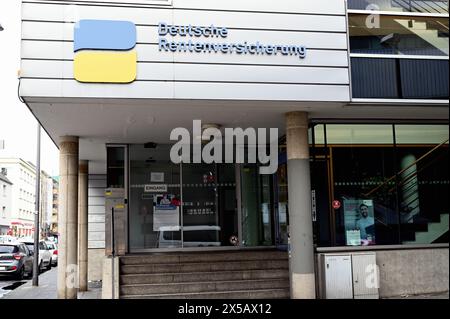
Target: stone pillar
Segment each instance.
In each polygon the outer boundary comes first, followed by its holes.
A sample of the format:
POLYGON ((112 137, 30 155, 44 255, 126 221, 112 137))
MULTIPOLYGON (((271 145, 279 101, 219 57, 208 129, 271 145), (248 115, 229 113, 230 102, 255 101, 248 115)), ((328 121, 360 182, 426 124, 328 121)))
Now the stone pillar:
POLYGON ((87 267, 88 259, 88 161, 82 160, 79 161, 78 196, 78 236, 79 240, 78 245, 79 277, 79 291, 88 291, 88 271, 87 267))
POLYGON ((311 189, 309 155, 308 130, 308 114, 304 112, 292 112, 286 114, 287 155, 288 179, 289 212, 290 254, 289 262, 291 290, 291 298, 296 299, 315 299, 315 280, 314 261, 313 230, 311 208, 311 189))
POLYGON ((78 250, 77 252, 78 202, 78 164, 79 146, 78 137, 66 136, 60 138, 60 170, 59 193, 58 228, 59 228, 58 249, 58 260, 57 293, 59 299, 77 299, 77 288, 78 283, 77 268, 78 250))

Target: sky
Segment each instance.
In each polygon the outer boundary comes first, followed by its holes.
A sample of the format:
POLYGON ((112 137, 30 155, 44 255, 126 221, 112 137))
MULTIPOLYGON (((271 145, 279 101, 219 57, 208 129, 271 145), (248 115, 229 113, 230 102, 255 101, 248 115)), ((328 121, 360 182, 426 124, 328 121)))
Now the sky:
MULTIPOLYGON (((37 128, 37 121, 25 105, 19 101, 17 92, 18 86, 18 78, 17 74, 20 69, 20 48, 21 16, 21 1, 17 0, 0 0, 0 23, 5 30, 0 32, 0 140, 5 140, 5 149, 0 150, 0 157, 8 157, 21 158, 36 164, 37 128)), ((57 176, 59 173, 59 154, 57 148, 45 132, 41 129, 41 169, 45 171, 52 176, 57 176)))

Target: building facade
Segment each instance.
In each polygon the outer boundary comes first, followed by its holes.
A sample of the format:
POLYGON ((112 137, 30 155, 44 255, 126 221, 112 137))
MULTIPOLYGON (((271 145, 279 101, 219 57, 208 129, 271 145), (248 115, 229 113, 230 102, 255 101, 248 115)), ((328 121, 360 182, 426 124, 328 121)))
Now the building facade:
POLYGON ((22 61, 20 95, 60 149, 59 212, 60 255, 58 293, 61 298, 75 298, 77 289, 65 286, 66 266, 76 264, 80 273, 80 290, 87 289, 87 280, 102 279, 105 298, 226 297, 332 298, 334 286, 344 287, 339 297, 386 297, 396 295, 448 291, 448 146, 448 1, 331 0, 326 3, 290 0, 278 1, 117 0, 43 1, 26 0, 22 6, 22 61), (380 273, 376 285, 359 289, 352 269, 367 269, 371 265, 380 273), (271 162, 252 161, 256 153, 263 158, 274 149, 278 152, 274 174, 261 173, 271 162), (165 271, 180 275, 180 281, 156 283, 154 277, 164 278, 165 271), (350 276, 331 274, 328 259, 350 276), (214 162, 202 158, 209 146, 214 145, 214 162), (188 138, 177 144, 185 153, 174 153, 174 145, 180 138, 187 131, 188 138), (235 133, 234 139, 226 141, 226 131, 235 133), (256 141, 265 140, 265 147, 255 147, 256 141), (206 281, 220 281, 213 288, 206 281), (430 276, 415 276, 425 271, 430 276))
POLYGON ((58 177, 52 177, 52 205, 50 223, 50 234, 54 236, 58 234, 58 192, 59 186, 58 177))
POLYGON ((0 173, 0 235, 7 235, 10 229, 11 215, 11 210, 12 202, 11 193, 12 183, 7 177, 7 170, 3 169, 0 173))
POLYGON ((5 168, 8 172, 9 179, 13 182, 11 197, 12 197, 11 215, 11 219, 10 223, 12 231, 12 235, 17 237, 26 236, 32 236, 34 224, 35 198, 35 169, 33 165, 21 159, 11 158, 12 159, 2 158, 0 161, 0 167, 5 168))
MULTIPOLYGON (((36 178, 35 167, 32 163, 16 158, 0 158, 0 168, 4 169, 7 174, 11 184, 9 196, 11 203, 8 207, 9 215, 7 230, 12 236, 21 237, 33 236, 34 232, 35 200, 36 187, 35 182, 36 178)), ((40 202, 40 216, 41 234, 42 236, 49 222, 49 217, 52 213, 52 207, 50 206, 53 202, 53 186, 52 179, 45 171, 41 171, 40 202)))

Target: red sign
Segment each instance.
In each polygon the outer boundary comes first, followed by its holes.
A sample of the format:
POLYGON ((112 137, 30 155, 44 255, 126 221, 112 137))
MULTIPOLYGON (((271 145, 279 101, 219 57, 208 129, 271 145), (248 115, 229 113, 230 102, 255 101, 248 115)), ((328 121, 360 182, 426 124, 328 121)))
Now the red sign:
POLYGON ((341 208, 341 202, 338 200, 334 200, 332 204, 333 208, 333 209, 337 209, 341 208))

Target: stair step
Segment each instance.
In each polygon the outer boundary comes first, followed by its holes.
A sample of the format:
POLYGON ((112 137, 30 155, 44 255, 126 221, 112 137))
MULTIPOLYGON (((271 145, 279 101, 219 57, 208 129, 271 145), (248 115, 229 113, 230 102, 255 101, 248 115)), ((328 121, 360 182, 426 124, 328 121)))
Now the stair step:
POLYGON ((290 294, 289 289, 256 289, 254 290, 243 290, 215 292, 188 293, 184 294, 174 293, 176 294, 161 294, 127 295, 119 297, 122 299, 286 299, 290 298, 290 294))
POLYGON ((210 272, 173 273, 143 274, 121 275, 120 280, 121 284, 125 285, 136 284, 176 283, 189 282, 211 281, 215 280, 222 281, 229 280, 274 279, 289 278, 289 274, 288 269, 271 269, 270 271, 264 270, 246 270, 232 271, 210 272))
POLYGON ((251 261, 243 261, 211 262, 199 263, 195 262, 183 264, 181 263, 151 264, 129 265, 121 265, 121 274, 144 274, 167 273, 196 272, 211 272, 218 271, 241 270, 250 270, 273 269, 288 269, 288 264, 287 260, 255 260, 251 261))
POLYGON ((120 264, 125 265, 159 264, 176 263, 203 262, 224 261, 242 261, 274 259, 288 259, 288 255, 287 252, 277 251, 268 251, 262 250, 260 251, 249 251, 227 252, 213 252, 191 253, 182 253, 184 254, 177 253, 157 254, 141 255, 135 256, 131 255, 122 257, 120 259, 120 264))
POLYGON ((122 285, 120 288, 120 295, 132 295, 163 294, 172 294, 176 293, 181 294, 188 293, 211 292, 232 291, 236 291, 260 289, 268 289, 289 288, 289 279, 262 279, 258 280, 223 281, 214 281, 179 283, 150 284, 128 285, 122 285))

